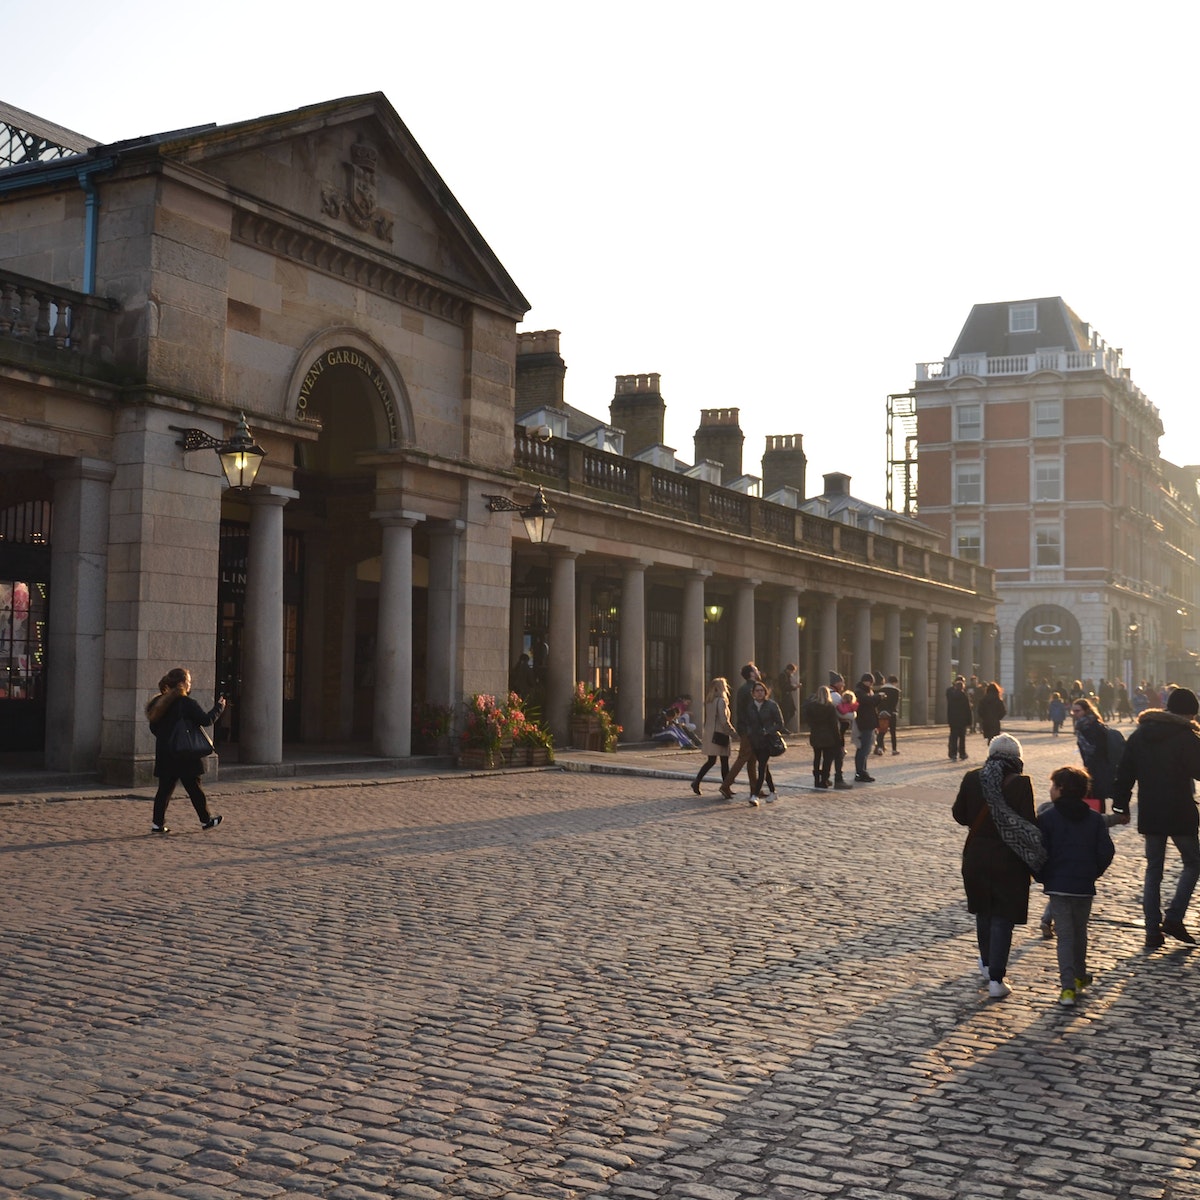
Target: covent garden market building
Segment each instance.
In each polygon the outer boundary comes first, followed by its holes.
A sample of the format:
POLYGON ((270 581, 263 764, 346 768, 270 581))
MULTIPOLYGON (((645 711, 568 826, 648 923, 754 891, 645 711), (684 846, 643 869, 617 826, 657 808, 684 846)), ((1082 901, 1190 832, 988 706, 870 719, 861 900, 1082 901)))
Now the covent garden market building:
POLYGON ((743 661, 798 662, 807 690, 830 671, 900 673, 910 722, 936 721, 953 670, 995 671, 993 575, 984 567, 946 556, 924 526, 878 509, 869 518, 791 485, 760 496, 704 463, 692 468, 621 440, 621 425, 644 429, 662 409, 656 377, 619 377, 606 438, 583 438, 559 394, 519 395, 520 363, 536 383, 557 360, 557 335, 517 333, 528 303, 383 96, 376 93, 221 127, 209 126, 100 145, 12 109, 0 109, 6 151, 0 184, 0 757, 22 754, 55 771, 97 772, 114 783, 146 780, 154 750, 142 708, 168 667, 189 667, 197 696, 231 695, 230 751, 246 763, 282 763, 292 744, 361 746, 390 759, 413 752, 413 711, 430 704, 458 710, 473 692, 504 693, 516 657, 531 650, 557 744, 567 742, 570 695, 578 679, 612 690, 626 739, 643 740, 646 716, 681 692, 700 698, 708 675, 735 676, 743 661), (548 544, 537 544, 497 497, 527 508, 539 487, 557 515, 548 544), (216 452, 242 440, 262 451, 251 487, 231 487, 216 452))

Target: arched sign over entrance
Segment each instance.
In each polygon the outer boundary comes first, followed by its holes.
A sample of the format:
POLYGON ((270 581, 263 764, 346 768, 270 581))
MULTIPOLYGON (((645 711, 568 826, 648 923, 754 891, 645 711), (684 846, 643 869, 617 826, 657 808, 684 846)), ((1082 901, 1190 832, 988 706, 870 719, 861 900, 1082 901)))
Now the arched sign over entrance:
POLYGON ((1039 605, 1027 611, 1017 623, 1015 641, 1018 686, 1029 680, 1037 683, 1045 677, 1052 685, 1060 681, 1068 683, 1080 677, 1082 659, 1079 623, 1070 611, 1058 605, 1039 605))
POLYGON ((300 420, 310 419, 312 415, 308 408, 312 392, 319 384, 327 369, 342 366, 350 367, 364 374, 381 402, 387 429, 387 445, 392 448, 397 444, 398 432, 396 405, 389 385, 379 366, 368 356, 350 347, 341 346, 327 350, 316 359, 306 373, 299 387, 295 415, 300 420))

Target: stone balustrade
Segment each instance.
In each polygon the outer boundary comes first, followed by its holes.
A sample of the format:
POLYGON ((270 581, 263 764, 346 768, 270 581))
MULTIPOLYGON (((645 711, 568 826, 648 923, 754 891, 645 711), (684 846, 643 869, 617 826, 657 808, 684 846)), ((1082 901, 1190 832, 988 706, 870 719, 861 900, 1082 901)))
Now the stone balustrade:
POLYGON ((118 305, 116 301, 88 295, 5 271, 0 271, 0 340, 20 344, 35 351, 79 356, 96 362, 112 363, 116 356, 118 305))
POLYGON ((603 451, 565 438, 542 442, 516 429, 513 466, 532 483, 541 484, 577 498, 584 505, 590 500, 614 503, 640 511, 683 520, 709 530, 747 536, 767 544, 834 555, 843 560, 902 571, 910 577, 961 587, 985 595, 994 595, 994 572, 989 568, 876 533, 740 493, 720 485, 603 451))

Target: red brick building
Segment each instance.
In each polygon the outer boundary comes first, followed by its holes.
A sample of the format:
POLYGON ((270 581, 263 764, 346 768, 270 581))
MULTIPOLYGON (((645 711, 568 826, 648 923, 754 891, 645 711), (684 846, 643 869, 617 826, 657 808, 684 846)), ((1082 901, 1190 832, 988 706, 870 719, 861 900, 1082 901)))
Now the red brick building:
MULTIPOLYGON (((1000 683, 1018 693, 1027 680, 1152 680, 1195 683, 1197 572, 1199 467, 1176 467, 1161 458, 1157 443, 1164 429, 1157 409, 1134 384, 1118 350, 1110 346, 1058 297, 975 305, 949 354, 942 362, 917 364, 914 393, 917 422, 920 520, 945 532, 948 552, 993 567, 1002 603, 998 612, 1000 683)), ((958 649, 959 668, 968 673, 981 660, 978 645, 958 649)))

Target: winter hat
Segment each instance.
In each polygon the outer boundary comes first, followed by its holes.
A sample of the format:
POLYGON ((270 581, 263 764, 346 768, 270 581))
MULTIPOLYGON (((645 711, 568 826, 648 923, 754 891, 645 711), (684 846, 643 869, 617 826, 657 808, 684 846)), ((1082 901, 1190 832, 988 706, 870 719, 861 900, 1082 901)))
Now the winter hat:
POLYGON ((1171 691, 1167 698, 1166 711, 1179 715, 1193 717, 1200 713, 1200 701, 1191 689, 1184 687, 1177 687, 1171 691))
POLYGON ((1007 757, 1021 759, 1023 755, 1022 747, 1017 739, 1007 734, 1002 733, 991 739, 988 745, 988 758, 1007 757))

